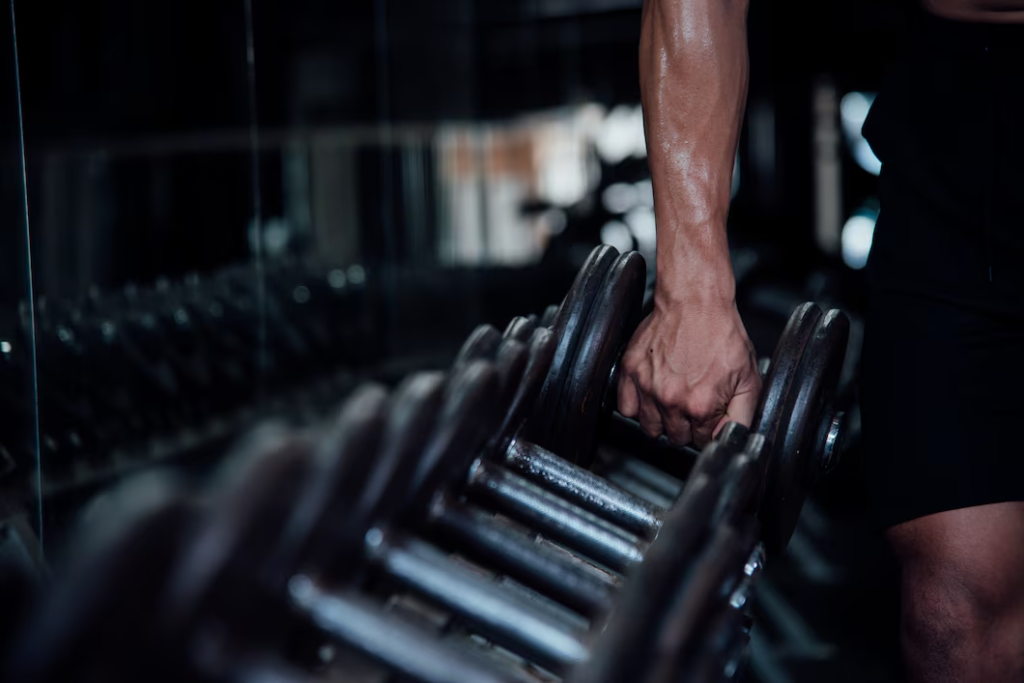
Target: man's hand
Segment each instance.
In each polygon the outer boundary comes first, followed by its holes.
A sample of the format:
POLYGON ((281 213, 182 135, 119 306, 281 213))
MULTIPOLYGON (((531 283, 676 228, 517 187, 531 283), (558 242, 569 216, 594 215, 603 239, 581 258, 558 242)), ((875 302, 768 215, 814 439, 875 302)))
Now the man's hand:
POLYGON ((664 433, 672 442, 683 445, 693 442, 698 447, 705 446, 728 420, 751 426, 761 388, 754 350, 734 304, 709 306, 680 304, 661 306, 656 304, 654 312, 640 324, 623 357, 618 388, 618 409, 625 417, 637 417, 645 432, 655 438, 664 433))
POLYGON ((728 419, 750 426, 761 386, 752 347, 735 307, 735 287, 726 234, 733 166, 745 105, 749 67, 746 40, 747 0, 645 0, 639 50, 641 95, 657 225, 657 278, 654 313, 641 324, 625 354, 620 372, 618 406, 626 417, 638 416, 642 427, 654 437, 665 433, 673 442, 705 445, 728 419))

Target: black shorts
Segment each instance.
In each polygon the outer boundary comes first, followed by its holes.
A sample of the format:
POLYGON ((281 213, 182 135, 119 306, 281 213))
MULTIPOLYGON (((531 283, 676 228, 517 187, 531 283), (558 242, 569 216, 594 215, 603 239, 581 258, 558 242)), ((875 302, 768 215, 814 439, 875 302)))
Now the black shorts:
POLYGON ((880 213, 867 270, 869 290, 862 369, 861 403, 870 495, 878 524, 886 527, 925 515, 964 507, 1024 499, 1024 343, 1024 27, 957 23, 927 18, 916 38, 911 56, 889 75, 863 130, 882 162, 880 213))

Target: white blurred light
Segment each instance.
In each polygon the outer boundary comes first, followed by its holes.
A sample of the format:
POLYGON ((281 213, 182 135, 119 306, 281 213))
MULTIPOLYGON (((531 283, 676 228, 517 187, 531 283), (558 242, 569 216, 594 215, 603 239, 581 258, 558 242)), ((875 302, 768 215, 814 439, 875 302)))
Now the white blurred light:
POLYGON ((621 105, 614 108, 607 116, 597 131, 595 143, 598 153, 606 163, 616 164, 631 156, 646 157, 646 147, 644 135, 642 111, 640 106, 621 105))
POLYGON ((845 137, 854 160, 861 168, 874 175, 879 175, 881 168, 881 162, 874 154, 861 132, 869 111, 875 98, 875 94, 855 91, 846 94, 841 100, 840 109, 840 116, 845 137))
POLYGON ((534 162, 537 174, 538 198, 556 206, 565 207, 570 206, 584 199, 593 188, 591 175, 588 166, 589 147, 586 135, 587 124, 571 114, 566 116, 559 116, 538 125, 535 135, 536 142, 534 162))
POLYGON ((610 221, 601 228, 601 236, 602 242, 615 248, 620 252, 631 251, 634 245, 630 229, 627 225, 620 221, 610 221))
POLYGON ((362 285, 365 281, 365 271, 361 265, 356 264, 349 267, 347 275, 348 277, 348 281, 355 285, 362 285))
POLYGON ((260 253, 257 248, 262 234, 262 251, 267 256, 273 258, 284 254, 291 239, 292 231, 287 221, 281 217, 273 217, 263 220, 262 225, 254 218, 250 219, 249 230, 249 244, 254 253, 260 253))
POLYGON ((7 341, 0 341, 0 352, 7 354, 11 353, 12 349, 12 345, 7 341))
POLYGON ((842 257, 845 264, 851 268, 856 269, 863 269, 867 262, 872 243, 877 214, 870 212, 861 211, 851 216, 842 228, 841 239, 842 257))
POLYGON ((339 268, 334 268, 328 274, 328 284, 334 289, 344 289, 347 283, 347 279, 344 271, 339 268))
POLYGON ((863 139, 855 143, 851 151, 854 159, 861 168, 876 176, 880 174, 882 163, 875 155, 867 141, 863 139))
POLYGON ((618 214, 623 214, 635 207, 638 203, 638 193, 634 185, 623 183, 615 183, 607 187, 602 194, 602 203, 604 207, 609 213, 618 214))
POLYGON ((625 220, 633 236, 637 240, 638 249, 641 253, 648 254, 653 253, 656 247, 656 225, 654 211, 645 207, 636 207, 625 216, 625 220))
POLYGON ((875 94, 854 91, 846 94, 842 99, 840 106, 841 114, 844 120, 855 121, 859 121, 862 125, 867 116, 874 99, 875 94))

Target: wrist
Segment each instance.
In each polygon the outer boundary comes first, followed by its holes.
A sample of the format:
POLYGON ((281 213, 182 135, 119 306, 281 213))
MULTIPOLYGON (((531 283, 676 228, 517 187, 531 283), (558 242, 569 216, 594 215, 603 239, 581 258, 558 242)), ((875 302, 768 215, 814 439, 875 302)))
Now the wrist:
POLYGON ((684 307, 688 309, 711 310, 731 309, 735 307, 736 284, 728 254, 723 258, 712 260, 678 259, 665 264, 659 253, 654 298, 655 306, 659 308, 675 308, 684 307))

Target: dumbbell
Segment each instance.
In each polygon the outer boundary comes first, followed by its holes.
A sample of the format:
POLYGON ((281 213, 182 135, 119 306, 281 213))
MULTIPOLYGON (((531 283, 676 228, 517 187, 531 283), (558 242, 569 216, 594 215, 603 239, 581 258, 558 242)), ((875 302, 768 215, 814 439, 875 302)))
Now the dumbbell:
MULTIPOLYGON (((242 557, 273 558, 247 562, 250 574, 262 575, 261 590, 275 601, 292 574, 301 569, 331 581, 331 592, 302 578, 292 586, 296 603, 325 633, 347 633, 352 627, 338 621, 339 601, 347 603, 343 587, 359 588, 364 573, 384 575, 447 607, 490 638, 550 666, 580 658, 584 652, 578 638, 566 626, 572 623, 568 616, 557 618, 553 609, 518 601, 501 586, 486 580, 451 561, 445 553, 393 527, 402 518, 422 510, 423 496, 438 475, 422 464, 435 460, 445 470, 452 452, 462 452, 466 440, 483 439, 478 412, 497 385, 493 369, 477 365, 453 382, 419 466, 396 457, 373 458, 375 436, 381 434, 383 398, 364 393, 350 402, 340 433, 347 434, 328 449, 340 452, 326 468, 316 468, 302 477, 297 461, 293 477, 285 477, 280 470, 299 455, 275 456, 277 474, 257 474, 256 484, 238 488, 246 493, 224 503, 221 528, 209 527, 204 534, 224 545, 226 539, 253 537, 233 551, 235 567, 242 557), (362 555, 364 537, 369 541, 370 565, 354 559, 362 555), (380 526, 368 527, 375 519, 380 526)), ((207 604, 217 582, 213 578, 199 540, 192 555, 186 554, 179 580, 171 585, 204 587, 173 591, 169 603, 186 612, 207 604), (206 578, 195 578, 205 566, 206 578)), ((414 392, 412 413, 428 414, 437 397, 425 379, 414 392)), ((415 427, 403 433, 386 430, 407 446, 417 442, 415 427)), ((272 609, 262 605, 258 611, 269 616, 260 621, 274 628, 272 609)), ((256 618, 240 614, 236 628, 251 627, 256 618)), ((223 576, 235 576, 224 563, 219 569, 223 576)), ((191 619, 179 615, 174 621, 187 624, 191 619)), ((230 579, 235 591, 241 588, 237 578, 230 579)), ((404 457, 419 450, 405 447, 404 457)), ((383 645, 362 643, 372 650, 383 645)), ((385 452, 395 447, 384 443, 385 452)))
MULTIPOLYGON (((326 575, 341 576, 335 552, 345 556, 345 538, 359 540, 359 525, 338 524, 341 519, 370 520, 382 500, 398 501, 403 483, 395 484, 394 473, 412 471, 398 454, 408 451, 422 433, 416 427, 385 431, 396 435, 377 460, 365 457, 381 427, 381 397, 372 393, 358 395, 336 431, 323 447, 323 453, 341 453, 341 457, 328 458, 331 467, 302 475, 308 456, 308 445, 296 440, 266 447, 275 457, 255 458, 258 467, 243 477, 235 495, 224 496, 210 516, 214 522, 188 544, 193 548, 175 574, 170 595, 172 633, 189 624, 213 602, 228 600, 226 565, 245 564, 250 583, 230 579, 231 592, 249 585, 247 610, 243 610, 245 630, 261 630, 253 624, 277 621, 267 603, 251 599, 265 594, 255 586, 281 585, 280 577, 290 576, 287 558, 296 558, 296 548, 332 549, 311 566, 326 575), (301 500, 292 514, 281 514, 294 505, 281 503, 281 495, 301 500), (364 485, 358 475, 370 462, 377 462, 364 485), (276 548, 273 562, 259 561, 263 555, 261 548, 276 548), (288 519, 285 535, 279 535, 283 519, 288 519), (301 541, 319 538, 320 542, 311 545, 301 541), (298 484, 305 479, 314 487, 298 484)), ((397 549, 393 548, 374 551, 379 563, 429 595, 481 621, 491 619, 490 629, 529 626, 527 636, 536 640, 535 625, 548 623, 557 638, 562 625, 551 619, 551 611, 518 607, 508 593, 491 589, 472 574, 460 575, 446 559, 420 542, 401 543, 397 549)), ((335 595, 302 578, 292 585, 292 599, 325 629, 354 640, 398 668, 416 669, 416 676, 424 675, 412 635, 405 639, 394 637, 381 645, 380 630, 366 629, 367 623, 381 625, 382 617, 354 595, 335 595), (363 628, 354 628, 352 619, 361 614, 363 628)), ((451 454, 461 452, 466 434, 480 434, 471 407, 483 404, 488 372, 477 367, 461 385, 455 385, 452 415, 463 418, 439 427, 439 437, 431 439, 434 456, 426 458, 436 466, 414 468, 423 482, 436 480, 435 467, 445 468, 451 454)), ((429 424, 438 382, 422 378, 412 382, 389 416, 388 427, 429 424)), ((477 665, 454 656, 464 670, 477 665)), ((475 671, 472 680, 492 680, 475 671)))
POLYGON ((174 559, 175 545, 194 511, 176 480, 165 475, 149 474, 137 479, 107 501, 106 523, 93 525, 77 535, 70 554, 74 561, 54 587, 45 604, 32 615, 0 669, 0 679, 14 683, 61 683, 74 680, 101 680, 110 681, 159 680, 162 658, 151 636, 154 632, 152 619, 158 605, 162 583, 174 559))
MULTIPOLYGON (((537 362, 537 357, 545 357, 545 345, 537 343, 530 366, 535 372, 525 372, 496 438, 492 452, 474 462, 465 492, 467 496, 531 526, 616 571, 623 571, 640 560, 648 543, 659 531, 664 510, 642 498, 626 491, 602 478, 515 436, 545 373, 543 361, 537 362)), ((483 356, 487 347, 478 343, 484 336, 501 339, 495 329, 480 328, 470 339, 458 358, 470 357, 469 349, 476 349, 483 356)), ((724 442, 738 446, 745 430, 731 424, 722 434, 724 442)), ((514 343, 506 339, 502 345, 514 343)))
MULTIPOLYGON (((561 670, 581 657, 580 633, 571 621, 537 605, 518 604, 512 594, 449 561, 445 556, 426 544, 399 533, 398 540, 388 531, 387 510, 390 506, 392 515, 419 517, 429 499, 437 500, 445 480, 451 480, 466 463, 466 453, 481 445, 487 431, 486 394, 494 392, 494 372, 479 362, 469 365, 449 388, 446 409, 418 467, 400 467, 398 460, 383 457, 382 462, 392 463, 367 481, 387 482, 391 495, 373 494, 379 487, 368 485, 363 499, 392 501, 390 505, 359 506, 359 510, 375 508, 379 526, 366 535, 373 549, 372 557, 388 576, 462 616, 488 637, 553 669, 561 670), (415 471, 409 497, 413 505, 403 505, 396 492, 403 490, 403 482, 394 473, 415 471)), ((329 574, 338 552, 345 557, 344 548, 360 537, 359 531, 374 514, 354 514, 354 509, 340 510, 341 501, 352 500, 351 482, 359 480, 348 466, 338 468, 350 476, 317 476, 313 489, 302 496, 299 511, 290 518, 304 520, 301 531, 290 524, 290 546, 299 547, 293 539, 321 537, 321 542, 304 544, 320 551, 312 565, 329 574), (337 529, 351 529, 354 522, 363 519, 365 524, 355 523, 355 533, 349 532, 349 544, 344 542, 337 529), (347 491, 332 482, 349 482, 347 491), (315 529, 335 529, 333 534, 315 529)), ((409 443, 416 442, 417 429, 386 430, 409 443)), ((351 463, 347 458, 338 458, 337 463, 351 463)), ((420 399, 426 400, 432 393, 426 392, 420 399)), ((365 397, 357 403, 366 405, 365 397)))
MULTIPOLYGON (((322 679, 309 675, 259 647, 261 641, 223 640, 224 633, 208 630, 217 624, 196 614, 191 629, 161 617, 168 605, 167 585, 189 542, 210 537, 194 531, 204 523, 195 503, 168 480, 150 477, 131 489, 131 500, 110 510, 108 523, 98 538, 88 538, 92 551, 57 589, 45 612, 38 613, 2 670, 3 680, 17 683, 101 680, 114 682, 195 680, 309 682, 322 679)), ((317 596, 316 607, 329 612, 350 641, 382 659, 397 663, 396 670, 411 669, 422 675, 419 680, 516 681, 515 677, 495 674, 492 666, 467 649, 454 647, 448 640, 415 625, 360 595, 315 594, 314 585, 299 580, 294 591, 300 600, 317 596)), ((216 566, 225 554, 253 549, 254 539, 231 535, 230 531, 258 534, 258 529, 246 528, 246 513, 231 506, 237 513, 233 523, 206 518, 219 532, 228 531, 224 545, 214 548, 210 558, 216 566)), ((277 613, 260 613, 269 603, 259 599, 263 592, 219 585, 223 598, 249 602, 247 614, 261 624, 277 613)), ((289 478, 295 459, 259 458, 261 464, 241 473, 249 491, 261 474, 289 478)), ((217 571, 191 576, 217 578, 217 571)), ((250 575, 244 570, 233 577, 244 580, 250 575)), ((256 629, 250 628, 244 636, 251 638, 256 629)))
MULTIPOLYGON (((650 539, 657 535, 664 510, 614 485, 597 475, 574 465, 536 446, 516 438, 516 432, 544 377, 549 376, 544 367, 550 352, 545 338, 538 338, 528 369, 524 374, 504 418, 491 455, 485 455, 474 462, 465 492, 467 496, 531 526, 577 551, 617 571, 623 571, 640 560, 650 539)), ((480 326, 469 338, 457 357, 456 365, 471 358, 497 356, 499 365, 517 366, 514 354, 504 352, 508 347, 517 345, 516 330, 529 331, 525 321, 513 321, 504 336, 489 326, 480 326)), ((722 435, 726 442, 732 441, 731 434, 746 431, 732 424, 722 435)), ((543 335, 542 329, 532 335, 543 335)))
MULTIPOLYGON (((592 252, 555 315, 549 307, 541 321, 551 320, 557 346, 533 413, 518 441, 524 451, 526 440, 577 464, 590 465, 599 425, 609 438, 615 432, 631 434, 627 449, 636 453, 658 443, 638 437, 639 429, 624 427, 625 420, 613 412, 618 359, 639 321, 645 270, 642 257, 634 252, 618 255, 612 247, 602 246, 592 252)), ((834 466, 840 451, 843 431, 843 414, 834 406, 835 392, 845 352, 849 323, 845 315, 835 309, 824 313, 812 302, 795 309, 777 346, 765 379, 753 429, 767 437, 764 466, 766 483, 760 502, 765 540, 771 553, 782 551, 788 541, 807 492, 822 471, 834 466)), ((524 469, 544 470, 544 458, 522 458, 524 469)), ((661 452, 673 452, 692 462, 693 452, 661 448, 661 452)))
POLYGON ((611 569, 620 572, 640 561, 647 544, 659 528, 661 511, 650 503, 611 484, 597 475, 565 461, 516 437, 549 370, 553 347, 551 334, 542 328, 533 331, 525 369, 517 376, 516 368, 523 365, 514 349, 523 347, 513 334, 502 336, 494 327, 482 326, 471 335, 456 358, 455 367, 471 359, 496 357, 500 374, 510 376, 512 386, 507 388, 500 426, 485 452, 474 460, 463 492, 468 499, 499 511, 611 569))
MULTIPOLYGON (((581 633, 567 620, 553 617, 552 611, 530 603, 518 604, 515 596, 473 573, 465 571, 428 545, 406 535, 387 530, 386 522, 382 527, 375 527, 366 536, 371 547, 373 560, 389 576, 467 619, 482 633, 548 667, 559 671, 582 658, 584 653, 581 633), (568 648, 559 649, 559 643, 568 644, 568 648)), ((448 435, 432 442, 449 444, 437 458, 435 467, 443 464, 451 453, 459 453, 458 445, 464 445, 463 438, 452 438, 474 430, 472 406, 480 405, 480 387, 485 386, 486 371, 475 370, 476 380, 471 378, 455 393, 474 398, 458 402, 463 408, 450 414, 454 417, 461 413, 461 417, 447 429, 442 423, 438 431, 448 435)), ((291 587, 304 597, 303 604, 309 609, 319 609, 337 599, 303 579, 291 587)), ((342 528, 341 510, 334 503, 333 522, 309 514, 310 506, 293 516, 306 520, 307 528, 342 528)), ((326 568, 336 562, 330 556, 343 551, 344 544, 337 541, 333 543, 319 543, 314 546, 324 553, 312 566, 326 568)), ((331 610, 318 614, 318 622, 337 632, 344 631, 345 625, 331 620, 331 610)), ((302 500, 339 501, 349 498, 341 495, 327 496, 308 494, 302 500)), ((237 536, 222 531, 213 535, 220 539, 237 536)), ((250 507, 256 505, 250 488, 246 500, 250 507)), ((433 475, 418 468, 428 482, 433 475)), ((298 537, 311 538, 315 533, 299 533, 298 537)), ((281 476, 266 478, 277 480, 279 496, 281 476)), ((685 519, 687 525, 694 526, 694 519, 685 519)), ((334 477, 319 477, 318 481, 328 481, 334 477)), ((415 513, 418 505, 404 513, 415 513)), ((253 523, 254 529, 266 527, 253 523)))
MULTIPOLYGON (((662 546, 667 545, 687 532, 688 527, 700 528, 702 524, 694 520, 701 520, 714 527, 728 526, 736 522, 743 511, 741 502, 738 506, 736 501, 743 501, 757 483, 756 465, 759 459, 759 450, 763 444, 763 437, 755 434, 748 442, 748 448, 739 459, 728 457, 724 448, 717 450, 711 448, 707 450, 695 469, 696 481, 708 480, 714 481, 720 492, 729 489, 729 494, 714 497, 722 509, 697 511, 685 508, 683 513, 676 513, 662 546), (747 491, 736 493, 735 489, 744 487, 747 491)), ((691 619, 695 616, 694 590, 684 591, 688 599, 682 603, 691 619)), ((717 565, 708 565, 703 575, 706 582, 729 563, 720 561, 717 565)), ((745 562, 755 537, 748 532, 742 558, 745 562)), ((706 584, 696 591, 697 595, 715 593, 706 584)), ((665 578, 686 573, 682 572, 673 573, 663 570, 665 578)), ((742 429, 734 424, 730 429, 738 436, 742 429)), ((646 559, 639 569, 642 575, 650 560, 646 559)), ((733 561, 733 565, 742 567, 744 563, 733 561)), ((679 561, 685 561, 686 556, 683 552, 679 561)), ((647 590, 644 594, 649 599, 652 594, 647 590)), ((642 585, 647 586, 646 580, 641 580, 642 585)), ((622 680, 613 678, 606 680, 622 680)))
MULTIPOLYGON (((348 401, 335 430, 316 445, 289 435, 263 445, 246 459, 244 470, 215 503, 208 521, 188 543, 170 581, 165 603, 170 632, 192 632, 196 624, 213 617, 231 625, 228 631, 251 648, 279 640, 283 625, 293 623, 288 614, 297 610, 324 639, 347 644, 417 680, 516 680, 515 676, 498 673, 465 648, 454 647, 386 612, 359 589, 369 568, 363 557, 363 538, 373 517, 402 502, 411 453, 418 456, 417 438, 436 404, 436 382, 422 377, 408 386, 393 410, 386 411, 384 391, 377 387, 364 388, 348 401), (216 561, 210 561, 210 545, 217 547, 216 561), (381 433, 395 436, 378 444, 381 433), (407 430, 387 430, 404 422, 407 430), (309 575, 294 575, 303 568, 309 575)), ((418 562, 423 570, 434 557, 415 544, 409 552, 401 548, 384 553, 385 562, 418 562)))
MULTIPOLYGON (((718 481, 725 482, 724 486, 729 490, 729 494, 722 499, 726 501, 723 511, 709 517, 712 523, 716 524, 722 521, 735 519, 743 510, 743 503, 753 493, 758 479, 756 465, 759 455, 758 451, 763 443, 763 437, 756 435, 753 439, 757 447, 750 453, 745 454, 743 458, 733 459, 729 458, 725 449, 709 448, 704 457, 698 463, 695 473, 701 476, 713 476, 718 481), (725 472, 730 463, 741 465, 733 472, 725 472)), ((726 442, 730 441, 730 433, 740 437, 745 430, 737 425, 730 425, 729 429, 723 431, 723 437, 726 442)), ((466 348, 477 346, 482 334, 474 334, 466 348)), ((500 555, 495 563, 500 572, 503 564, 500 555)), ((513 356, 499 351, 498 358, 513 356)), ((459 356, 464 361, 469 354, 464 353, 459 356)), ((473 467, 479 467, 478 461, 473 467)))
MULTIPOLYGON (((48 629, 35 629, 5 680, 17 682, 89 679, 89 674, 111 681, 154 680, 253 680, 310 681, 309 676, 266 654, 266 632, 288 621, 265 595, 281 565, 263 555, 265 550, 279 546, 274 531, 293 525, 291 516, 278 514, 304 494, 302 482, 311 480, 308 440, 263 433, 261 452, 251 453, 242 471, 234 472, 235 489, 201 507, 167 487, 142 487, 135 498, 136 511, 117 510, 121 527, 105 543, 98 562, 90 562, 55 602, 48 629), (226 614, 232 623, 227 631, 209 618, 226 614), (155 632, 150 619, 170 611, 171 617, 158 619, 163 628, 155 632), (184 560, 174 557, 184 550, 184 560)), ((500 669, 466 649, 382 610, 379 604, 354 590, 329 590, 304 574, 287 582, 290 606, 314 620, 322 635, 353 646, 416 680, 522 681, 522 677, 500 669)), ((379 427, 373 407, 343 421, 336 433, 347 431, 355 446, 370 435, 369 426, 379 427)), ((436 568, 446 581, 458 584, 461 577, 442 564, 436 568)), ((412 557, 430 559, 419 553, 412 551, 412 557)), ((363 395, 364 406, 374 398, 363 395)), ((491 606, 508 610, 506 603, 491 606)))

